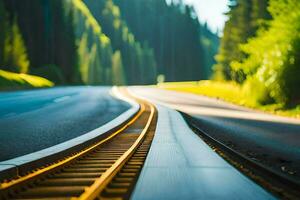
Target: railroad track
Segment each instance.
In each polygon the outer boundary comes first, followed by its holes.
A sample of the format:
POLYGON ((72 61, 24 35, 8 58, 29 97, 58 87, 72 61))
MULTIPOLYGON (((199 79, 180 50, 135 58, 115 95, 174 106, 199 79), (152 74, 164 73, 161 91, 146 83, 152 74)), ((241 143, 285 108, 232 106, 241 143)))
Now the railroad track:
POLYGON ((256 161, 251 159, 229 147, 225 144, 217 140, 204 131, 199 127, 194 119, 189 114, 181 113, 192 130, 197 134, 222 157, 234 166, 240 171, 252 179, 260 185, 268 190, 276 196, 281 199, 300 199, 300 182, 292 179, 285 175, 281 174, 266 166, 261 164, 256 161))
POLYGON ((95 199, 129 199, 131 193, 141 170, 153 139, 157 120, 157 114, 154 106, 145 101, 137 100, 141 106, 139 112, 126 124, 116 131, 97 143, 77 153, 57 162, 43 168, 34 170, 28 174, 12 180, 6 181, 0 184, 0 198, 3 199, 95 199))

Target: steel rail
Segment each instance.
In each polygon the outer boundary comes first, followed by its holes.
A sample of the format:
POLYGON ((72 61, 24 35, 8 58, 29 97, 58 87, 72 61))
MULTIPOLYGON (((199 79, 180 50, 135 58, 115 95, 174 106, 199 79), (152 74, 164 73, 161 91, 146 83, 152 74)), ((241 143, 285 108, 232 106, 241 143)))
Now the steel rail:
POLYGON ((136 121, 137 119, 142 113, 145 109, 144 105, 141 105, 141 108, 139 112, 134 116, 132 120, 131 120, 118 130, 113 133, 99 142, 88 148, 78 153, 63 160, 46 167, 33 172, 27 175, 19 177, 18 179, 14 179, 8 182, 4 182, 0 184, 0 191, 8 189, 14 186, 25 182, 29 180, 49 172, 65 165, 79 158, 89 152, 100 146, 102 144, 108 141, 120 133, 136 121))
MULTIPOLYGON (((102 192, 108 184, 113 178, 120 170, 133 154, 142 142, 144 139, 152 121, 154 117, 154 113, 155 111, 154 107, 150 104, 151 110, 151 112, 149 118, 145 127, 138 138, 132 146, 113 164, 111 168, 106 171, 101 177, 95 181, 93 185, 86 189, 85 193, 84 193, 77 199, 82 200, 91 200, 95 199, 98 195, 98 194, 102 192)), ((71 199, 74 200, 78 198, 76 198, 71 199)))
MULTIPOLYGON (((96 165, 101 167, 94 168, 96 164, 91 164, 87 165, 93 167, 88 169, 78 168, 78 170, 101 170, 101 172, 93 182, 84 187, 84 191, 80 194, 67 196, 73 199, 94 199, 106 188, 116 175, 118 175, 124 166, 128 166, 128 161, 132 160, 135 157, 140 160, 142 156, 144 160, 150 147, 151 142, 147 139, 145 148, 145 140, 150 128, 152 131, 156 111, 153 105, 147 102, 138 100, 135 98, 140 104, 140 109, 136 115, 132 119, 119 129, 95 144, 81 151, 62 160, 41 169, 37 169, 29 174, 7 182, 0 183, 0 198, 8 199, 17 197, 22 199, 22 192, 35 188, 36 183, 38 188, 41 182, 49 180, 53 184, 50 179, 60 173, 66 173, 65 170, 79 162, 85 161, 85 158, 91 155, 99 154, 103 154, 100 164, 96 165), (142 126, 144 127, 140 133, 126 133, 134 128, 142 126), (102 166, 108 167, 105 170, 102 166)), ((72 192, 72 183, 70 183, 73 177, 67 180, 72 192)), ((51 192, 42 193, 47 194, 51 197, 56 194, 51 194, 51 192)), ((50 191, 55 192, 52 187, 50 191)), ((59 181, 66 181, 66 178, 59 181)), ((87 158, 87 162, 92 161, 87 158)), ((30 194, 33 195, 37 195, 38 193, 30 194)), ((135 176, 139 176, 137 172, 135 176)), ((73 190, 77 190, 75 186, 73 190)), ((65 191, 60 191, 60 194, 65 191)), ((55 178, 54 182, 58 180, 55 178)), ((141 169, 142 164, 139 168, 141 169)))
POLYGON ((211 145, 217 149, 221 155, 238 169, 255 181, 274 194, 280 198, 293 199, 298 199, 300 196, 300 182, 292 179, 286 176, 287 175, 280 174, 271 168, 257 162, 248 158, 244 155, 229 147, 225 144, 214 138, 204 131, 194 122, 193 117, 185 113, 181 112, 185 119, 187 123, 191 128, 194 132, 204 139, 209 145, 211 145))

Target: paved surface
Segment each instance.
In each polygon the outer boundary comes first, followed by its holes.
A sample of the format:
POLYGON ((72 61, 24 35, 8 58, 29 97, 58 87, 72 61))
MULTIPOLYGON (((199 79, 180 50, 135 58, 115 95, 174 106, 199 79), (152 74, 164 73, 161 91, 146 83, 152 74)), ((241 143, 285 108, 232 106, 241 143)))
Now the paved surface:
POLYGON ((197 123, 200 128, 215 138, 250 157, 255 159, 283 173, 289 174, 291 178, 300 179, 300 120, 281 117, 266 114, 230 104, 214 99, 192 94, 163 90, 152 88, 135 87, 130 89, 135 93, 153 101, 190 114, 197 120, 197 123))
POLYGON ((97 128, 115 118, 130 108, 129 104, 114 98, 109 93, 110 87, 62 87, 50 89, 12 92, 0 92, 0 144, 1 148, 0 155, 0 161, 9 159, 44 149, 71 139, 97 128))
POLYGON ((216 199, 244 200, 255 199, 273 199, 275 198, 256 184, 247 178, 226 162, 219 156, 197 136, 191 131, 179 113, 173 110, 158 106, 159 115, 156 133, 151 148, 138 181, 132 197, 133 200, 150 200, 154 199, 158 200, 179 199, 193 200, 198 199, 207 199, 211 200, 216 199))

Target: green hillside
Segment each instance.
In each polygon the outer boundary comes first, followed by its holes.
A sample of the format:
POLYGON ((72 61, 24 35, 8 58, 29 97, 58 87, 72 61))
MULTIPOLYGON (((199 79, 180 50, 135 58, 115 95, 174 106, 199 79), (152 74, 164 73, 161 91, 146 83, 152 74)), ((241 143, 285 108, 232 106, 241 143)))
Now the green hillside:
POLYGON ((96 85, 116 85, 151 84, 156 83, 157 75, 162 74, 168 80, 197 80, 210 77, 211 67, 214 62, 213 56, 216 52, 218 44, 218 37, 210 31, 205 25, 201 25, 195 15, 192 7, 185 6, 181 3, 175 3, 169 4, 162 0, 144 2, 137 0, 127 0, 123 1, 115 0, 24 0, 20 1, 12 0, 0 0, 0 26, 4 28, 0 32, 0 69, 17 73, 31 74, 47 78, 57 85, 75 85, 79 84, 96 85), (157 12, 165 13, 163 18, 157 12))
POLYGON ((9 72, 2 70, 0 70, 0 89, 18 89, 40 87, 51 87, 54 85, 53 82, 50 81, 44 78, 39 77, 26 74, 21 74, 9 72))

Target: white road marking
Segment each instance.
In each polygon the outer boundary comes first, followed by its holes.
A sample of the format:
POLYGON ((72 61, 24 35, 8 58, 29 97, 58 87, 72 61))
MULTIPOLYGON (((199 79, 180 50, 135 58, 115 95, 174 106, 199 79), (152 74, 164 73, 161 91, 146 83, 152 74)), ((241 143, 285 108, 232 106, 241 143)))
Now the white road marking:
POLYGON ((66 96, 58 98, 57 98, 53 100, 53 102, 58 103, 66 100, 70 98, 72 96, 66 96))

